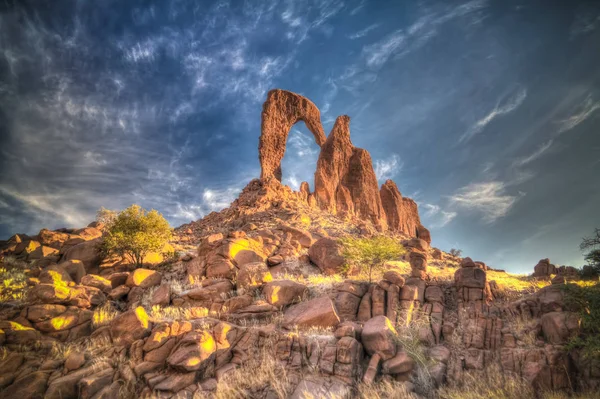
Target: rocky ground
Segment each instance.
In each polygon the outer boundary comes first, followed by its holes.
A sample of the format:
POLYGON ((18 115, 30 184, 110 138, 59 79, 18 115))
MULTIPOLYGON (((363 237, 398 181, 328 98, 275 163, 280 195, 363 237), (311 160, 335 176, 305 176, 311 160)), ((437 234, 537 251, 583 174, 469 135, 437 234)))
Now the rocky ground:
POLYGON ((563 286, 580 278, 576 269, 555 267, 546 258, 536 265, 532 277, 510 275, 468 258, 458 258, 432 247, 429 232, 420 223, 415 202, 402 197, 395 183, 388 181, 378 190, 367 151, 354 148, 349 140, 349 119, 341 116, 327 139, 323 136, 318 111, 307 99, 289 92, 273 91, 264 106, 261 145, 262 179, 251 181, 229 208, 175 229, 172 258, 148 258, 144 268, 137 268, 122 258, 103 258, 98 250, 103 226, 97 221, 82 229, 42 230, 37 236, 16 235, 0 244, 0 272, 4 278, 0 307, 0 398, 108 398, 154 397, 175 398, 210 397, 222 398, 477 397, 496 388, 508 397, 531 397, 576 391, 581 397, 592 397, 600 386, 600 364, 564 346, 579 330, 579 315, 568 308, 563 286), (290 127, 299 120, 305 121, 322 147, 314 193, 304 183, 299 193, 279 184, 282 149, 290 127), (403 243, 408 252, 400 259, 388 263, 372 283, 361 273, 344 273, 339 236, 370 236, 384 233, 403 243))

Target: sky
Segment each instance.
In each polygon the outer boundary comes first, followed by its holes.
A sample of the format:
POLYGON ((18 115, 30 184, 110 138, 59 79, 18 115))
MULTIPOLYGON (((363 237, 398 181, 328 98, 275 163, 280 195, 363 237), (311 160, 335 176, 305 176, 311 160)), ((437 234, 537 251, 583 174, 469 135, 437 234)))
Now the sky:
MULTIPOLYGON (((555 265, 583 265, 578 243, 600 225, 600 2, 544 0, 399 1, 351 0, 279 1, 275 0, 219 1, 62 0, 49 2, 3 0, 0 6, 0 240, 19 232, 34 234, 42 228, 81 227, 92 221, 98 208, 123 209, 133 203, 159 210, 174 227, 228 206, 246 184, 261 173, 258 158, 261 107, 270 88, 285 88, 310 98, 320 109, 325 132, 329 132, 337 115, 350 115, 352 143, 371 152, 380 184, 391 177, 404 195, 417 200, 423 224, 431 229, 433 245, 444 250, 458 248, 471 257, 510 272, 530 273, 539 259, 548 257, 555 265)), ((302 121, 292 127, 283 164, 283 182, 296 189, 301 181, 313 182, 319 149, 302 121)))

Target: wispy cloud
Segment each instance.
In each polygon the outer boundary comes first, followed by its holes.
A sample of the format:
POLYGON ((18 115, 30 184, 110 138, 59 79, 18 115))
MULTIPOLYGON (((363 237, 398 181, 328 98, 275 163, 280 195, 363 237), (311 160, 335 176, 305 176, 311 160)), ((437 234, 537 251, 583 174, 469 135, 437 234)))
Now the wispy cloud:
POLYGON ((362 52, 367 66, 373 68, 378 68, 385 64, 389 59, 403 56, 414 50, 423 46, 430 40, 438 34, 440 26, 454 19, 472 15, 476 20, 481 21, 482 17, 477 13, 482 11, 487 5, 487 0, 472 0, 456 6, 446 7, 429 10, 414 23, 406 29, 400 29, 393 32, 378 41, 364 47, 362 52))
POLYGON ((449 197, 450 204, 459 208, 475 212, 481 215, 483 221, 487 223, 492 223, 501 218, 507 215, 516 202, 523 193, 518 196, 506 194, 506 184, 500 181, 491 181, 480 183, 472 183, 459 189, 455 194, 449 197))
POLYGON ((516 160, 512 165, 516 167, 521 167, 526 165, 536 160, 542 156, 546 151, 548 151, 553 144, 553 140, 549 140, 541 145, 532 153, 522 158, 516 160))
POLYGON ((374 24, 370 25, 365 28, 360 30, 355 33, 348 36, 349 38, 353 40, 364 37, 369 33, 374 30, 378 28, 380 26, 379 22, 374 24))
POLYGON ((578 109, 576 113, 570 117, 560 122, 559 133, 563 133, 570 130, 574 128, 586 120, 594 114, 600 107, 600 101, 594 101, 590 95, 578 106, 578 109))
POLYGON ((504 101, 500 100, 496 105, 492 111, 491 111, 485 116, 479 120, 466 132, 460 137, 459 142, 462 143, 470 140, 475 136, 483 131, 488 124, 498 117, 502 116, 514 111, 523 103, 527 96, 527 91, 524 87, 504 101))
POLYGON ((443 210, 439 205, 431 204, 424 204, 425 211, 423 215, 426 218, 430 219, 429 227, 434 228, 441 228, 445 226, 457 217, 457 212, 443 210))
POLYGON ((403 164, 400 158, 397 154, 393 154, 393 155, 385 159, 375 161, 375 173, 379 182, 382 182, 388 179, 390 179, 397 175, 402 168, 403 164))

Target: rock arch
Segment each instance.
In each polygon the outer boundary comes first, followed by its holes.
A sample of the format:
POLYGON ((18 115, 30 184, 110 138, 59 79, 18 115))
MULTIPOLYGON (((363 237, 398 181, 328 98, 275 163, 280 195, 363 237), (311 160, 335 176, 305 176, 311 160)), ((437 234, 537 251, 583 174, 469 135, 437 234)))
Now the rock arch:
POLYGON ((261 166, 261 178, 274 177, 281 182, 282 177, 281 162, 284 157, 288 135, 291 127, 299 121, 303 121, 309 130, 314 135, 316 143, 321 147, 326 140, 320 117, 320 112, 316 105, 306 98, 290 91, 276 89, 270 91, 263 106, 261 128, 261 134, 259 142, 259 158, 261 166))

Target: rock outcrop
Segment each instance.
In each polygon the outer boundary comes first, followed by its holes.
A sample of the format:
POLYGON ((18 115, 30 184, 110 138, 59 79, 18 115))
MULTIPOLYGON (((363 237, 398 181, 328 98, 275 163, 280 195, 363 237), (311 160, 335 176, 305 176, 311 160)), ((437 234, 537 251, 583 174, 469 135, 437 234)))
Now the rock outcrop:
POLYGON ((346 214, 355 215, 371 221, 375 225, 384 229, 388 226, 378 189, 377 180, 370 155, 366 150, 354 147, 351 141, 349 128, 350 118, 346 116, 339 116, 336 121, 332 130, 321 149, 315 174, 315 195, 318 206, 335 214, 346 214))
POLYGON ((299 121, 303 121, 314 136, 316 142, 320 147, 326 140, 320 118, 320 111, 311 101, 304 97, 288 91, 277 89, 269 92, 263 105, 261 131, 259 146, 259 157, 261 165, 261 178, 275 177, 280 182, 282 177, 281 164, 285 151, 288 135, 292 126, 299 121))
MULTIPOLYGON (((385 213, 388 226, 390 230, 401 232, 412 237, 417 237, 419 228, 421 224, 416 202, 409 198, 403 198, 395 183, 391 180, 387 180, 381 187, 380 192, 380 196, 385 213)), ((430 237, 427 241, 431 241, 430 237)))

